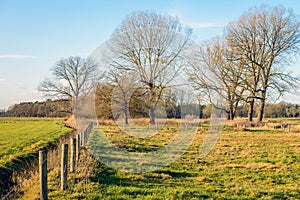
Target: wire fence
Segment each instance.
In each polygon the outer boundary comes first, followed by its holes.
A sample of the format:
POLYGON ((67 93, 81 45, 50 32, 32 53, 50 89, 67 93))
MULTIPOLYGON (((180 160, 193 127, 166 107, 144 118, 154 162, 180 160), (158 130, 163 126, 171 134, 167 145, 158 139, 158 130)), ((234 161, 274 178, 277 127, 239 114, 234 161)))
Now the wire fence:
POLYGON ((26 160, 25 158, 23 161, 23 165, 22 169, 14 170, 10 175, 5 177, 2 181, 1 179, 2 185, 7 188, 3 190, 0 195, 1 200, 17 199, 22 197, 24 194, 24 187, 27 185, 34 185, 35 189, 39 189, 36 192, 40 199, 48 199, 48 178, 47 173, 54 173, 56 177, 60 177, 61 181, 61 190, 65 190, 68 185, 67 181, 68 172, 76 174, 76 167, 80 162, 84 162, 84 156, 80 156, 87 143, 89 135, 93 127, 93 123, 89 123, 85 129, 81 133, 76 133, 72 132, 61 138, 56 144, 52 144, 46 148, 39 151, 39 155, 34 154, 32 159, 26 160), (37 181, 40 184, 36 184, 37 181))

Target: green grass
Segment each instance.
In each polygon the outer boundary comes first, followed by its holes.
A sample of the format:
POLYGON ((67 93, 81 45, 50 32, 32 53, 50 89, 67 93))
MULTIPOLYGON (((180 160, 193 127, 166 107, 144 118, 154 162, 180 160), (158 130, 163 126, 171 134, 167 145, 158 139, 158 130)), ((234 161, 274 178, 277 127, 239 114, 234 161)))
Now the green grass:
POLYGON ((25 156, 31 153, 35 153, 40 149, 57 140, 62 136, 65 135, 73 129, 68 128, 63 124, 62 119, 35 118, 0 118, 0 167, 19 157, 25 156))
MULTIPOLYGON (((136 174, 119 171, 108 167, 101 163, 94 169, 93 173, 89 175, 91 181, 84 184, 73 184, 67 191, 59 192, 59 188, 53 186, 59 184, 57 177, 50 177, 51 181, 50 189, 53 191, 48 195, 53 199, 300 199, 300 133, 289 133, 279 130, 258 130, 252 129, 249 131, 227 130, 223 132, 214 148, 205 158, 198 160, 198 153, 204 139, 206 130, 202 129, 197 132, 193 143, 183 156, 169 165, 157 171, 136 174)), ((161 147, 167 144, 174 136, 174 132, 175 126, 169 125, 159 133, 149 138, 137 138, 121 132, 117 126, 107 125, 100 128, 105 131, 108 138, 117 145, 130 151, 147 152, 161 147)), ((76 176, 80 176, 79 172, 76 176)))

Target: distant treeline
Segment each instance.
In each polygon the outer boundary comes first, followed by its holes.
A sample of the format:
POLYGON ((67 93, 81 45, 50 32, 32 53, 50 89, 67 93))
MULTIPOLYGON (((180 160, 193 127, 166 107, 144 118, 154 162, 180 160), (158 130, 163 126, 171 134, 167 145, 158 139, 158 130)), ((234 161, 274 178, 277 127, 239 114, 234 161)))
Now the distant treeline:
POLYGON ((0 116, 13 117, 66 117, 70 115, 72 111, 72 105, 70 100, 65 99, 55 100, 51 100, 49 99, 44 102, 23 102, 9 107, 7 111, 2 110, 2 113, 0 110, 0 116))
MULTIPOLYGON (((54 100, 49 100, 42 102, 23 102, 9 107, 7 111, 3 110, 0 110, 0 116, 2 117, 6 116, 7 117, 66 117, 72 114, 72 105, 71 101, 66 99, 54 100)), ((165 103, 165 110, 168 118, 181 118, 181 109, 188 110, 195 110, 194 116, 195 115, 199 114, 199 118, 209 118, 211 114, 211 110, 212 106, 210 104, 206 105, 197 105, 193 104, 187 105, 180 105, 175 102, 171 102, 169 98, 165 103)), ((269 118, 296 117, 300 117, 300 105, 296 104, 288 103, 283 101, 275 104, 270 104, 270 103, 266 105, 264 117, 269 118)), ((98 96, 98 106, 96 106, 98 118, 101 119, 112 119, 113 117, 111 110, 111 105, 110 98, 106 99, 102 98, 98 96)), ((131 102, 130 109, 130 115, 135 118, 144 117, 149 117, 148 115, 147 108, 144 107, 137 103, 137 100, 131 102)), ((249 109, 245 106, 240 106, 237 110, 237 117, 247 117, 247 109, 249 109)), ((257 111, 253 115, 257 117, 257 111)), ((258 105, 256 110, 254 111, 258 110, 258 105)))
MULTIPOLYGON (((275 104, 267 103, 265 107, 265 111, 264 116, 266 118, 290 118, 299 117, 300 115, 300 106, 299 104, 295 104, 282 101, 280 102, 275 104)), ((237 110, 237 116, 240 117, 247 117, 247 115, 248 107, 243 106, 239 106, 237 110)), ((259 108, 258 105, 255 105, 254 113, 254 117, 257 117, 259 108)))

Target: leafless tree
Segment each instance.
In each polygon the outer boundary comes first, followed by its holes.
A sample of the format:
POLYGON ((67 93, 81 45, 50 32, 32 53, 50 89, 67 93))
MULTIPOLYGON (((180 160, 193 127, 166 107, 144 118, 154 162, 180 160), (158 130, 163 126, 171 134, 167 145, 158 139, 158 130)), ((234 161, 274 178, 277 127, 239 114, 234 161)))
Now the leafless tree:
POLYGON ((109 47, 109 64, 115 69, 120 69, 130 71, 137 74, 136 80, 137 78, 147 92, 150 121, 151 125, 155 123, 155 111, 158 103, 162 97, 163 91, 168 87, 173 84, 175 79, 180 73, 185 61, 183 54, 190 44, 191 33, 191 29, 187 28, 183 28, 178 19, 174 17, 166 15, 162 15, 151 12, 137 12, 128 16, 114 32, 111 37, 109 47))
POLYGON ((228 119, 233 120, 239 103, 241 101, 244 89, 240 85, 241 81, 241 77, 243 73, 243 68, 240 63, 235 60, 232 55, 226 44, 222 39, 218 38, 214 38, 201 46, 199 51, 196 52, 191 69, 188 73, 191 81, 196 89, 199 90, 208 97, 209 102, 214 106, 218 108, 221 108, 216 100, 216 95, 227 101, 226 102, 227 106, 224 108, 228 115, 228 119))
POLYGON ((46 95, 52 97, 62 97, 66 98, 77 99, 80 95, 84 95, 90 92, 95 85, 95 84, 100 78, 97 65, 90 59, 85 59, 77 56, 73 57, 63 58, 56 63, 51 69, 53 77, 53 79, 46 79, 42 81, 39 85, 38 90, 42 92, 46 95))
POLYGON ((114 87, 114 89, 112 93, 112 110, 114 115, 119 117, 120 113, 124 113, 124 123, 127 124, 129 123, 130 114, 129 110, 130 106, 130 100, 134 98, 135 92, 140 86, 136 79, 136 73, 126 71, 122 70, 113 70, 109 72, 109 76, 111 79, 111 83, 114 87))
POLYGON ((262 5, 260 8, 253 8, 243 15, 240 18, 237 22, 233 22, 228 25, 226 32, 227 41, 229 46, 234 49, 235 57, 242 60, 249 73, 244 76, 248 78, 245 80, 246 86, 249 90, 250 95, 248 99, 253 112, 254 99, 259 99, 260 101, 259 122, 263 120, 264 109, 269 89, 276 90, 280 96, 283 92, 288 91, 295 86, 295 82, 297 79, 287 72, 287 68, 294 60, 299 51, 300 38, 299 36, 300 24, 298 19, 291 10, 287 10, 282 7, 270 7, 262 5))

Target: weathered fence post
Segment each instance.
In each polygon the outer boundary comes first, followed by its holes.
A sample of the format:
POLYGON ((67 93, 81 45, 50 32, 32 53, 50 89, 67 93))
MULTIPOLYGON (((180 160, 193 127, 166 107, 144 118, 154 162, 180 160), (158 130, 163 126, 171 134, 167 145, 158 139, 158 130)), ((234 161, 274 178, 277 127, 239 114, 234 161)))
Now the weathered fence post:
POLYGON ((84 132, 85 134, 85 144, 84 142, 85 146, 87 145, 88 137, 88 128, 86 128, 84 132))
POLYGON ((63 190, 67 189, 67 176, 68 172, 67 168, 68 156, 68 144, 62 144, 62 148, 61 163, 61 190, 63 190))
POLYGON ((290 124, 288 124, 288 132, 290 132, 290 124))
POLYGON ((82 136, 81 137, 82 140, 81 141, 82 146, 85 146, 85 142, 86 138, 85 135, 85 131, 84 129, 81 133, 82 136))
POLYGON ((39 167, 40 185, 40 199, 43 200, 48 200, 48 195, 47 178, 47 155, 45 151, 41 150, 39 152, 39 167))
POLYGON ((75 172, 76 170, 76 145, 77 147, 76 142, 76 138, 71 138, 70 141, 70 146, 71 150, 70 157, 70 172, 75 172))
POLYGON ((86 146, 88 138, 87 137, 87 127, 84 131, 84 132, 85 137, 84 146, 86 146))
POLYGON ((90 123, 85 130, 86 137, 85 140, 85 145, 87 145, 87 142, 89 138, 89 135, 90 123))
POLYGON ((82 135, 78 134, 77 133, 76 147, 76 160, 78 161, 80 158, 80 149, 81 141, 80 136, 82 135))

